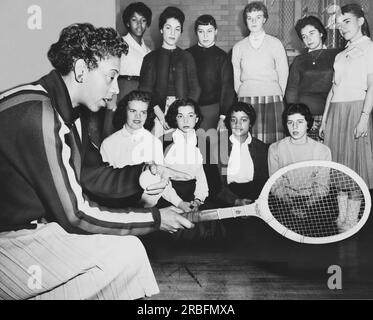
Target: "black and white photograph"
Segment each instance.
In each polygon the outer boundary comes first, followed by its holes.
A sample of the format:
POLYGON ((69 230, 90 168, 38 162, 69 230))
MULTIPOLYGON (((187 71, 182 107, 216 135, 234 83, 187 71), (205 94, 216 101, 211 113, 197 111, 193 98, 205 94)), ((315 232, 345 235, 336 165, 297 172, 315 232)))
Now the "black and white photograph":
POLYGON ((373 300, 373 224, 372 220, 373 164, 373 2, 366 0, 67 0, 1 0, 0 5, 0 252, 0 300, 135 300, 128 314, 142 318, 190 317, 215 315, 236 319, 248 306, 242 302, 251 300, 373 300))

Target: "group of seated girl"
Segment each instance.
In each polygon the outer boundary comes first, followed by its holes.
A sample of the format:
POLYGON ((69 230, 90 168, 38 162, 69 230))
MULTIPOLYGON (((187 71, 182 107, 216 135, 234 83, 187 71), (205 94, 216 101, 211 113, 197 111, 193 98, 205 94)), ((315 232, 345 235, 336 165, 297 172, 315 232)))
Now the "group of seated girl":
POLYGON ((141 91, 132 91, 119 102, 113 121, 116 132, 104 140, 101 146, 101 153, 104 161, 116 168, 147 162, 155 162, 189 174, 192 179, 185 181, 171 181, 163 193, 161 198, 147 195, 145 191, 139 204, 145 207, 174 205, 184 212, 200 209, 208 198, 208 207, 246 205, 256 200, 269 176, 279 169, 294 162, 309 160, 331 160, 330 148, 306 135, 312 127, 313 119, 307 106, 303 104, 292 104, 283 112, 283 122, 285 130, 290 136, 269 145, 252 136, 251 131, 255 124, 256 114, 252 106, 244 102, 235 102, 226 114, 225 123, 228 130, 221 132, 216 167, 220 175, 220 182, 210 192, 203 166, 204 158, 199 148, 198 127, 202 120, 199 106, 191 100, 177 99, 171 104, 164 119, 173 130, 160 140, 149 131, 154 126, 154 113, 150 105, 151 98, 149 94, 141 91))

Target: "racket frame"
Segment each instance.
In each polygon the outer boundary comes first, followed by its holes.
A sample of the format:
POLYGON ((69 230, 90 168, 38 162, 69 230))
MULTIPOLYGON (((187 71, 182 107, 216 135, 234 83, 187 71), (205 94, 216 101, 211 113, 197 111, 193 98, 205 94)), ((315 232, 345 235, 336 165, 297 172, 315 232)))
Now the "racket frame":
MULTIPOLYGON (((331 243, 343 240, 358 232, 366 222, 369 216, 371 208, 371 199, 368 187, 360 176, 355 172, 349 168, 341 164, 331 161, 319 161, 313 160, 311 161, 304 161, 295 163, 282 168, 275 172, 268 180, 264 186, 257 200, 253 204, 228 208, 216 209, 219 219, 232 218, 247 216, 255 216, 263 220, 276 231, 285 237, 296 242, 312 244, 322 244, 331 243), (365 204, 364 211, 358 223, 350 229, 340 234, 324 237, 311 237, 301 235, 289 229, 276 220, 274 216, 271 213, 268 203, 269 194, 274 183, 282 176, 288 172, 295 169, 305 168, 303 167, 322 167, 331 168, 342 172, 353 178, 356 183, 359 187, 363 195, 365 204)), ((209 211, 213 210, 205 210, 209 211)))

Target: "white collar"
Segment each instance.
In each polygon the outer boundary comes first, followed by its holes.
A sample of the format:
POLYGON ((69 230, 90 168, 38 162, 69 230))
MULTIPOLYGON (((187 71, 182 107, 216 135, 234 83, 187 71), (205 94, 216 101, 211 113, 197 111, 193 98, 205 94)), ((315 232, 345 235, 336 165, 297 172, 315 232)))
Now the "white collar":
MULTIPOLYGON (((234 145, 241 144, 240 141, 232 134, 231 135, 229 139, 234 145)), ((247 139, 242 143, 242 145, 249 145, 252 141, 252 137, 249 131, 247 139)))
POLYGON ((215 44, 215 42, 214 42, 208 47, 206 47, 202 46, 198 41, 197 45, 201 48, 206 49, 208 49, 214 46, 215 44))
POLYGON ((354 46, 368 39, 370 40, 370 38, 365 35, 363 35, 363 36, 353 42, 349 41, 347 42, 346 47, 346 48, 352 46, 354 46))
POLYGON ((172 136, 173 140, 176 145, 182 144, 186 144, 194 146, 196 146, 197 142, 197 138, 196 135, 195 130, 192 130, 187 133, 187 135, 184 134, 180 129, 176 129, 172 134, 172 136))
POLYGON ((123 125, 121 132, 124 137, 136 137, 143 136, 147 134, 147 130, 143 128, 143 127, 133 132, 132 133, 127 130, 126 125, 123 125))
POLYGON ((141 45, 133 38, 129 32, 128 32, 126 36, 123 37, 123 38, 127 43, 129 47, 133 46, 144 47, 145 45, 145 43, 142 37, 141 41, 141 45))

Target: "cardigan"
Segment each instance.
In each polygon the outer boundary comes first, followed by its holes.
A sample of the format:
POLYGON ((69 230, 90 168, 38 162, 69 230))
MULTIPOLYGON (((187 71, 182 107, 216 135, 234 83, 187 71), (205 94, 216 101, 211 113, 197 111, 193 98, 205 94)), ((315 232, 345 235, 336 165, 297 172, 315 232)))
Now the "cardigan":
POLYGON ((169 50, 162 47, 151 52, 144 57, 140 73, 139 90, 151 93, 152 95, 151 106, 159 106, 164 112, 167 96, 171 95, 168 93, 169 81, 169 72, 172 72, 172 77, 174 81, 175 94, 178 99, 184 99, 188 98, 197 102, 199 98, 201 89, 200 88, 194 59, 190 53, 177 47, 175 50, 169 50))
POLYGON ((81 139, 78 132, 77 125, 80 115, 79 108, 73 108, 65 83, 57 71, 53 71, 36 82, 13 89, 0 96, 0 190, 0 225, 3 230, 15 230, 34 227, 30 222, 43 218, 49 222, 58 222, 67 232, 82 233, 97 233, 121 235, 134 234, 143 234, 159 228, 161 215, 157 209, 119 209, 115 211, 99 207, 86 196, 86 190, 96 191, 102 196, 126 197, 134 194, 141 190, 138 181, 143 165, 114 169, 102 161, 99 151, 90 143, 86 122, 82 119, 81 139))

